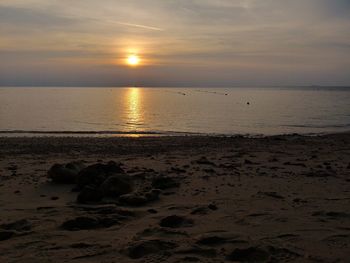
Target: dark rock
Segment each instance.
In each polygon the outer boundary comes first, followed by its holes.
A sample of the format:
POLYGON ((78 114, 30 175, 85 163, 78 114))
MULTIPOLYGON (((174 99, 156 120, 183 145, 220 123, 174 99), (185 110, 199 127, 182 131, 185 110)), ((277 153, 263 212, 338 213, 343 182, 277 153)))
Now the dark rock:
POLYGON ((12 165, 6 168, 10 171, 16 171, 18 168, 18 166, 13 164, 14 165, 12 165))
POLYGON ((216 164, 210 161, 205 157, 204 156, 202 157, 196 161, 198 163, 196 164, 207 165, 216 166, 216 164))
POLYGON ((142 241, 132 245, 127 249, 128 253, 128 256, 133 259, 138 259, 150 254, 155 254, 162 253, 162 252, 176 248, 177 246, 175 243, 166 241, 158 240, 149 240, 147 241, 142 241))
POLYGON ((41 207, 37 207, 36 210, 40 211, 45 210, 50 210, 55 208, 51 206, 39 206, 41 207))
POLYGON ((190 254, 197 255, 205 257, 214 257, 217 255, 217 251, 215 249, 211 248, 202 248, 198 246, 191 246, 193 247, 185 248, 176 251, 177 254, 190 254))
POLYGON ((196 244, 200 245, 211 246, 216 246, 221 245, 227 243, 237 244, 248 243, 244 240, 240 239, 240 235, 225 232, 223 233, 207 233, 200 236, 197 241, 196 244))
MULTIPOLYGON (((203 171, 207 173, 212 174, 216 173, 216 171, 214 169, 210 168, 206 169, 203 169, 203 171)), ((206 179, 210 179, 210 176, 206 177, 208 178, 203 178, 206 179)))
POLYGON ((185 257, 180 259, 180 262, 200 262, 200 259, 196 257, 187 256, 185 257))
POLYGON ((183 237, 189 237, 189 235, 187 232, 181 231, 166 228, 158 227, 160 228, 157 227, 153 228, 148 228, 139 233, 138 232, 138 237, 142 238, 147 237, 145 238, 154 237, 167 238, 168 240, 172 238, 183 237))
POLYGON ((108 228, 119 223, 120 222, 116 219, 111 217, 104 217, 98 218, 82 216, 83 217, 78 217, 74 219, 68 220, 62 224, 62 228, 69 231, 73 231, 86 230, 102 228, 108 228))
POLYGON ((310 177, 319 177, 323 178, 327 177, 331 177, 333 175, 329 172, 321 170, 318 170, 320 171, 311 171, 305 174, 305 176, 310 177))
POLYGON ((99 224, 99 226, 103 228, 108 228, 113 226, 114 225, 119 224, 119 220, 115 218, 111 217, 103 217, 99 219, 98 218, 99 224))
POLYGON ((182 173, 186 173, 186 170, 176 167, 171 167, 171 171, 179 174, 182 173))
POLYGON ((350 214, 345 212, 335 212, 333 211, 329 212, 321 211, 317 211, 312 214, 312 216, 316 216, 327 217, 332 219, 343 218, 350 218, 350 214))
POLYGON ((146 198, 146 197, 139 195, 135 193, 131 193, 133 194, 128 194, 120 196, 119 200, 122 204, 132 206, 140 206, 145 205, 148 201, 146 198))
POLYGON ((153 188, 164 190, 165 189, 174 188, 179 186, 179 184, 174 178, 162 176, 160 176, 153 179, 152 184, 153 188))
POLYGON ((250 247, 248 248, 242 249, 238 248, 234 250, 231 254, 227 256, 227 259, 231 261, 246 262, 266 262, 270 257, 269 253, 264 250, 261 249, 256 247, 250 247))
POLYGON ((62 228, 66 230, 73 231, 83 230, 94 229, 98 227, 99 225, 99 223, 97 219, 89 217, 78 217, 74 219, 72 219, 67 221, 62 224, 62 228))
POLYGON ((93 244, 83 243, 75 243, 69 246, 72 248, 79 249, 84 249, 92 247, 94 247, 94 246, 93 244))
POLYGON ((77 202, 80 203, 91 203, 98 202, 102 200, 103 196, 100 190, 90 186, 85 186, 82 191, 78 194, 77 198, 77 202))
POLYGON ((350 218, 350 214, 349 213, 341 212, 328 212, 327 211, 326 216, 330 217, 339 218, 350 218))
POLYGON ((12 238, 15 234, 15 232, 13 231, 0 231, 0 241, 8 240, 8 239, 12 238))
POLYGON ((278 199, 284 199, 284 197, 275 192, 258 192, 265 195, 271 197, 278 199))
POLYGON ((20 220, 19 220, 12 223, 4 224, 0 225, 0 228, 7 230, 14 230, 19 232, 23 231, 27 231, 31 230, 32 226, 32 225, 28 220, 24 219, 20 220))
POLYGON ((117 212, 120 216, 127 217, 135 217, 136 215, 136 213, 132 211, 128 210, 126 210, 118 209, 117 212))
POLYGON ((123 169, 119 166, 121 165, 111 161, 112 162, 110 162, 106 164, 98 163, 87 167, 80 171, 77 177, 77 183, 81 190, 84 186, 91 185, 96 186, 100 186, 107 178, 113 175, 121 174, 125 173, 123 169))
POLYGON ((119 213, 117 207, 113 205, 114 206, 110 206, 94 207, 82 207, 81 209, 89 213, 101 215, 111 215, 119 213))
POLYGON ((294 262, 296 258, 300 257, 301 255, 295 252, 285 248, 276 247, 272 246, 268 246, 266 249, 271 256, 270 262, 285 262, 287 261, 294 262))
POLYGON ((198 207, 192 210, 191 213, 193 215, 203 215, 208 214, 209 210, 209 208, 204 206, 200 206, 202 207, 198 207))
POLYGON ((192 226, 194 222, 193 221, 192 219, 189 219, 185 217, 175 215, 171 215, 162 219, 159 224, 160 226, 165 227, 174 228, 183 227, 192 226))
POLYGON ((128 175, 124 174, 119 174, 108 177, 102 184, 101 183, 100 189, 104 197, 118 197, 125 194, 132 192, 133 188, 133 184, 131 179, 128 175))
POLYGON ((303 163, 297 163, 289 162, 285 162, 284 165, 290 166, 294 166, 305 167, 307 166, 303 163))
POLYGON ((209 204, 208 207, 209 209, 214 211, 219 209, 218 208, 215 204, 209 204))
POLYGON ((216 236, 206 236, 204 237, 203 237, 197 241, 197 244, 210 246, 213 245, 217 245, 225 243, 228 239, 224 237, 216 236))
POLYGON ((113 205, 114 206, 109 205, 111 206, 96 206, 98 207, 92 206, 85 206, 78 208, 81 210, 87 213, 92 214, 96 216, 98 215, 100 219, 98 220, 101 220, 101 218, 114 218, 119 220, 124 219, 126 219, 130 217, 135 217, 136 213, 133 211, 122 209, 117 208, 117 206, 113 205))
POLYGON ((86 186, 90 186, 97 187, 101 185, 106 179, 107 177, 105 173, 104 172, 97 169, 91 168, 87 169, 87 167, 85 171, 85 169, 80 172, 82 173, 79 173, 77 181, 78 189, 81 189, 86 186))
POLYGON ((54 164, 50 169, 48 172, 48 176, 53 182, 63 184, 72 184, 76 183, 77 177, 79 172, 85 167, 83 163, 79 162, 70 162, 72 163, 62 164, 54 164))
POLYGON ((168 192, 163 192, 162 194, 165 196, 175 195, 176 193, 177 192, 170 191, 168 192))
POLYGON ((296 198, 292 200, 294 201, 292 202, 299 203, 307 203, 307 201, 300 198, 296 198))

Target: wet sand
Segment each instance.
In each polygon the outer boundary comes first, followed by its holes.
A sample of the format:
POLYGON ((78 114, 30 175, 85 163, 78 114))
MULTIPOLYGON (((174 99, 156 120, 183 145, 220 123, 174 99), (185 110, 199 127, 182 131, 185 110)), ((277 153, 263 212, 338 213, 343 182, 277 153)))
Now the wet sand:
POLYGON ((348 262, 350 252, 350 133, 309 137, 295 135, 260 138, 179 137, 133 138, 0 138, 0 262, 236 262, 348 262), (105 177, 92 190, 103 190, 103 195, 91 201, 91 196, 76 199, 87 186, 81 183, 82 173, 69 184, 58 183, 57 171, 49 172, 56 182, 48 177, 48 172, 55 163, 64 164, 78 160, 82 166, 107 167, 105 177), (107 179, 122 173, 127 185, 117 191, 124 191, 122 196, 106 195, 108 186, 101 186, 107 179))

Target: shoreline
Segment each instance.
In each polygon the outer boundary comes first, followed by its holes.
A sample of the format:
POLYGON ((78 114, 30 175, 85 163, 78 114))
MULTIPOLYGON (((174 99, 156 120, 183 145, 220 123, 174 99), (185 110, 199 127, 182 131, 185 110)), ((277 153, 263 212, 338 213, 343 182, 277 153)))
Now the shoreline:
POLYGON ((0 131, 0 138, 37 138, 58 137, 65 138, 63 137, 88 138, 97 138, 130 137, 149 137, 147 138, 156 137, 154 138, 161 137, 219 137, 230 138, 234 137, 257 138, 269 137, 284 136, 299 136, 303 137, 316 136, 322 136, 342 134, 349 134, 350 130, 344 130, 324 132, 310 132, 300 133, 302 132, 276 133, 267 134, 259 133, 211 133, 189 132, 184 132, 168 131, 164 132, 160 131, 95 131, 24 131, 20 130, 8 131, 0 131))
POLYGON ((230 148, 236 143, 241 144, 245 142, 267 144, 278 141, 291 143, 306 140, 311 143, 315 141, 319 143, 323 139, 328 140, 337 139, 350 138, 350 132, 338 132, 340 133, 314 134, 291 134, 269 135, 232 135, 228 136, 208 135, 154 136, 78 136, 40 136, 28 137, 24 136, 12 137, 0 136, 0 155, 6 148, 13 152, 18 151, 24 153, 40 153, 41 149, 45 149, 46 153, 50 153, 50 148, 55 148, 60 147, 60 153, 62 153, 71 147, 83 152, 86 150, 98 150, 102 153, 107 153, 111 151, 119 152, 115 144, 120 144, 125 148, 130 148, 133 153, 133 148, 138 146, 149 148, 157 152, 159 144, 165 143, 162 151, 172 151, 174 146, 178 146, 182 149, 190 150, 193 146, 200 147, 203 145, 214 148, 221 144, 225 148, 230 148), (193 145, 186 146, 189 141, 193 145), (107 144, 109 149, 104 149, 107 144), (151 145, 154 141, 154 147, 151 145), (165 150, 164 147, 169 147, 165 150))
POLYGON ((235 260, 246 262, 347 262, 350 243, 350 215, 347 208, 350 200, 350 132, 318 136, 284 135, 253 138, 243 136, 227 137, 204 136, 128 137, 24 137, 12 138, 0 137, 0 209, 4 212, 0 219, 0 261, 12 263, 23 262, 24 257, 26 263, 43 262, 146 262, 231 262, 235 260), (107 198, 87 204, 78 202, 81 192, 71 191, 76 187, 76 183, 58 184, 48 178, 48 171, 57 163, 81 162, 85 166, 106 164, 112 160, 134 183, 133 193, 142 195, 132 201, 142 203, 125 203, 126 198, 107 198), (144 193, 149 194, 149 185, 157 178, 171 178, 173 184, 159 192, 152 186, 158 196, 149 200, 142 199, 144 193))

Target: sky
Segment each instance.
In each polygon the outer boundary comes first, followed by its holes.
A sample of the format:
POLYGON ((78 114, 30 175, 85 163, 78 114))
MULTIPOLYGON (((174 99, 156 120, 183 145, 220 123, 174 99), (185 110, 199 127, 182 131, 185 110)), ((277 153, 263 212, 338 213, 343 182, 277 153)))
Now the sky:
POLYGON ((350 85, 350 0, 87 0, 0 0, 0 86, 229 86, 286 85, 350 85), (137 67, 130 67, 125 64, 125 57, 130 54, 137 54, 141 59, 141 64, 137 67))

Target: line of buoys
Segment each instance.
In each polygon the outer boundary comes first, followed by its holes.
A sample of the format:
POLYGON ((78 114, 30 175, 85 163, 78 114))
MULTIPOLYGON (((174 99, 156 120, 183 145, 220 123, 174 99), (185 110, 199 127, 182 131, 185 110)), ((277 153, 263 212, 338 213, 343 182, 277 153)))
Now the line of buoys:
POLYGON ((228 96, 228 94, 226 93, 217 92, 213 91, 207 91, 199 90, 195 90, 196 92, 209 93, 213 94, 222 95, 228 96))

